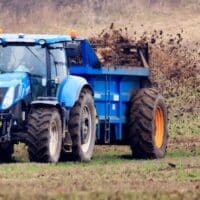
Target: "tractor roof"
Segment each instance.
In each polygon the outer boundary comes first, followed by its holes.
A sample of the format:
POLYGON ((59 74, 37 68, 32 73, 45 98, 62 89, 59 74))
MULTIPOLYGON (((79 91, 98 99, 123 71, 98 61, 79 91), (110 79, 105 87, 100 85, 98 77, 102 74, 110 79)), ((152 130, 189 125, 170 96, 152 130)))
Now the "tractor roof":
MULTIPOLYGON (((72 41, 72 40, 71 36, 65 35, 50 35, 32 34, 25 34, 19 33, 21 34, 0 34, 0 43, 22 43, 39 44, 52 44, 60 42, 65 42, 72 41)), ((80 41, 80 38, 79 39, 80 41)))

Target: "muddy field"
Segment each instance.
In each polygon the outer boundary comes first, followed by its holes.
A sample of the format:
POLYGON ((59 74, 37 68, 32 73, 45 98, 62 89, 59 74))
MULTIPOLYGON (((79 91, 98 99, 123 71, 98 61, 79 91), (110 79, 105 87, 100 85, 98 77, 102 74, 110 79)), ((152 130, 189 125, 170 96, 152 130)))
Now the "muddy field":
POLYGON ((188 200, 193 199, 197 200, 200 196, 200 137, 189 137, 181 138, 182 137, 170 140, 168 151, 166 158, 159 160, 132 160, 130 157, 130 149, 126 146, 96 146, 93 160, 89 163, 73 163, 73 162, 54 164, 39 164, 29 163, 25 151, 22 151, 23 147, 19 147, 15 154, 15 163, 0 165, 0 199, 84 199, 91 200, 95 199, 100 200, 109 199, 107 200, 140 199, 184 199, 188 200))

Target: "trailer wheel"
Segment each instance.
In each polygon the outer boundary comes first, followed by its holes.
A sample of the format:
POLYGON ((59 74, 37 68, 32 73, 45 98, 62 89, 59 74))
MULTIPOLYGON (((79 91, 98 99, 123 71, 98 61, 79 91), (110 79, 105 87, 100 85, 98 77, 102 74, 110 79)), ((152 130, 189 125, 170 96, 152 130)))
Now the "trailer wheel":
POLYGON ((35 108, 33 109, 32 109, 28 119, 28 149, 29 157, 30 161, 39 162, 47 162, 54 163, 58 162, 58 160, 60 156, 62 140, 62 128, 60 115, 56 108, 35 108))
POLYGON ((79 97, 79 98, 72 109, 71 108, 68 127, 72 140, 72 159, 78 161, 89 161, 91 158, 93 154, 94 147, 96 138, 96 112, 94 104, 94 101, 90 90, 88 89, 83 89, 79 97))
POLYGON ((129 139, 133 157, 140 158, 160 158, 164 157, 166 150, 167 146, 168 134, 168 122, 167 109, 162 97, 155 89, 151 88, 140 89, 140 90, 136 91, 132 98, 129 119, 129 139))
POLYGON ((0 147, 0 163, 4 163, 11 162, 12 158, 12 154, 14 151, 14 149, 13 144, 1 144, 0 147))

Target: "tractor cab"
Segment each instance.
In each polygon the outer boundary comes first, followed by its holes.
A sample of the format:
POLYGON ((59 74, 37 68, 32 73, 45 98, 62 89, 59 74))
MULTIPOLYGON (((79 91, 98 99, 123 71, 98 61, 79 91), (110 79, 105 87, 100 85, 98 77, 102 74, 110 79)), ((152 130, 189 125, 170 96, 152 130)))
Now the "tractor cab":
MULTIPOLYGON (((7 88, 14 88, 13 91, 18 89, 19 96, 24 97, 23 93, 25 93, 25 96, 29 93, 31 94, 31 99, 34 100, 38 97, 45 96, 56 96, 57 87, 67 75, 67 58, 66 53, 65 42, 71 39, 66 36, 57 36, 33 35, 28 35, 28 36, 21 34, 18 35, 10 34, 0 36, 0 90, 7 88), (24 82, 29 82, 28 87, 24 82), (24 80, 23 76, 27 76, 26 80, 24 80), (26 85, 24 89, 23 87, 24 83, 26 85)), ((5 108, 12 106, 13 99, 9 101, 12 103, 5 108)))

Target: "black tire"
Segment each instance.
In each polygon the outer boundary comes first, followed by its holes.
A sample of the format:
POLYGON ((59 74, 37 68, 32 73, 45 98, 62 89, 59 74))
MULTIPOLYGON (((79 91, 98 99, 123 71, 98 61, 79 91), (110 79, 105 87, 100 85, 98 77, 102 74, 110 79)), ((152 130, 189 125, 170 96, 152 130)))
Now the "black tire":
POLYGON ((164 157, 166 151, 168 138, 168 122, 167 109, 162 96, 153 88, 147 88, 141 89, 136 91, 133 96, 131 100, 129 119, 129 139, 133 157, 138 158, 150 159, 153 158, 160 158, 164 157))
POLYGON ((13 144, 1 144, 0 147, 0 163, 7 163, 12 161, 12 155, 14 151, 14 149, 13 144))
POLYGON ((30 161, 39 162, 43 162, 48 163, 46 162, 54 163, 58 162, 60 156, 62 141, 62 125, 60 115, 57 109, 55 108, 33 108, 30 113, 29 115, 28 122, 28 143, 27 141, 29 157, 30 161))
POLYGON ((72 152, 71 156, 73 160, 78 161, 87 161, 91 160, 92 157, 95 144, 96 136, 96 112, 94 104, 94 100, 90 90, 88 89, 83 89, 80 94, 79 98, 73 107, 70 112, 68 127, 72 140, 72 152))

